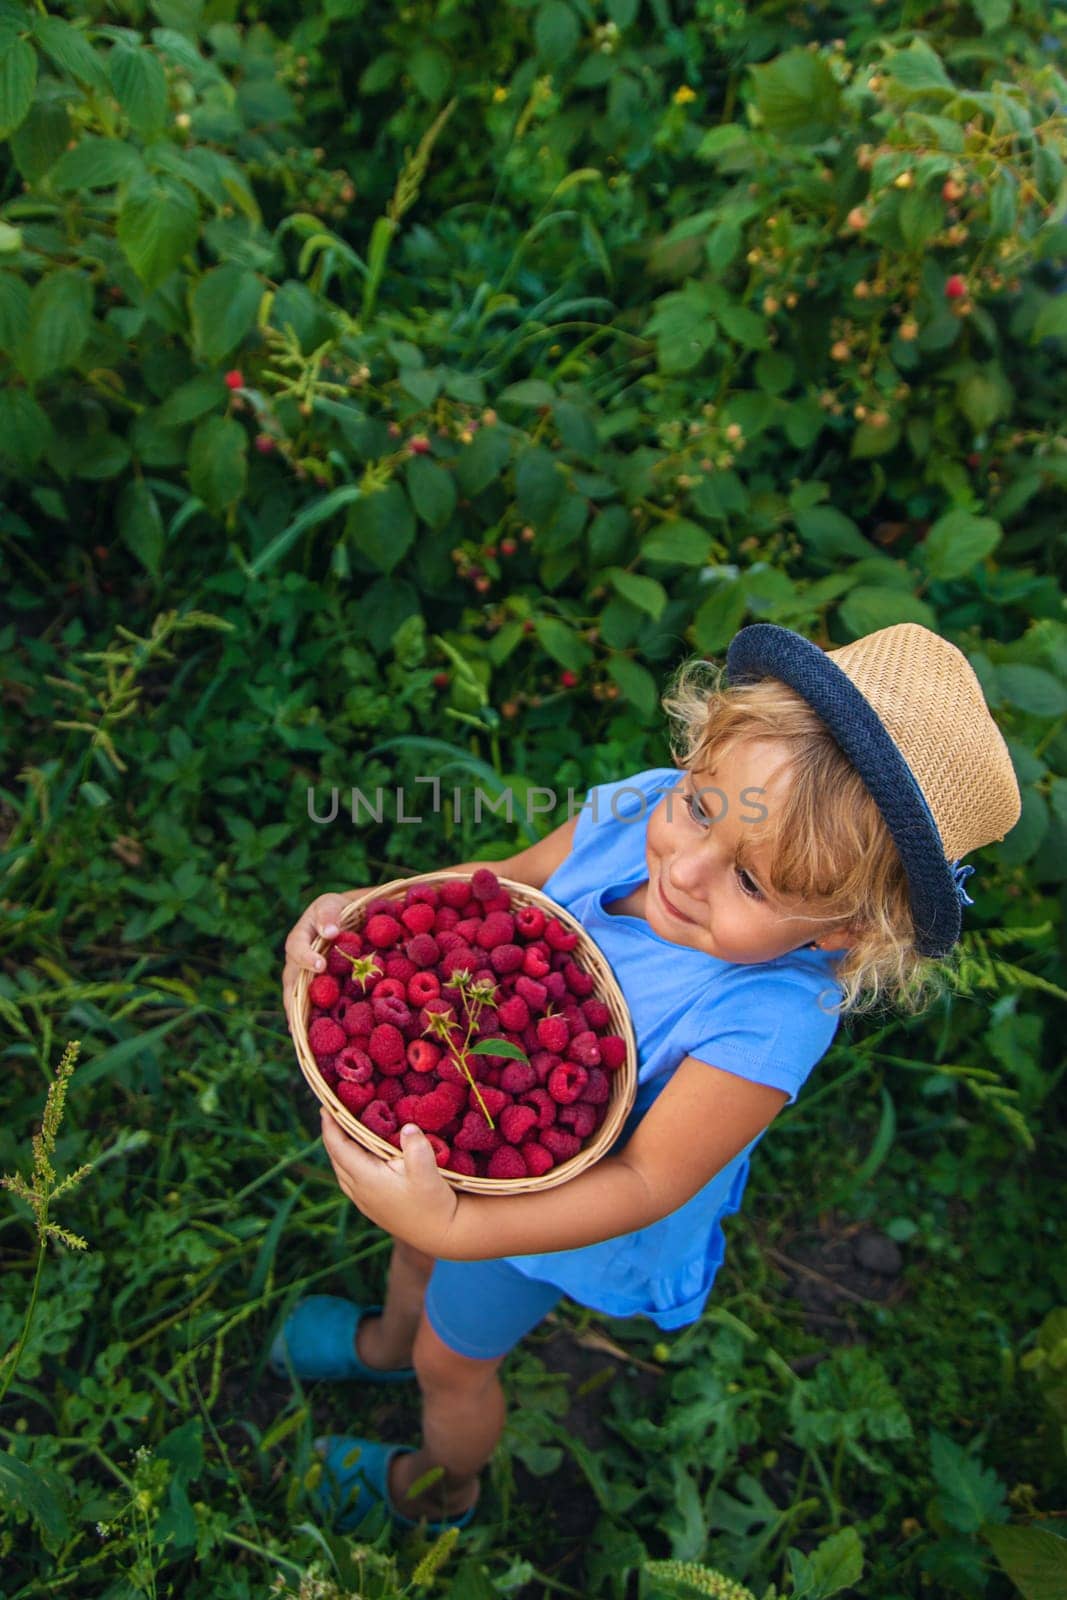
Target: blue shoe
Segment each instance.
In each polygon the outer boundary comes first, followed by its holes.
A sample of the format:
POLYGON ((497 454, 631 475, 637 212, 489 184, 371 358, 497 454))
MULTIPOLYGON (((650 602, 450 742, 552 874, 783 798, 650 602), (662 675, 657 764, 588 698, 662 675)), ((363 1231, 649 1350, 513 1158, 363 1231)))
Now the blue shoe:
POLYGON ((414 1368, 384 1370, 369 1367, 357 1356, 355 1342, 357 1329, 363 1317, 381 1311, 381 1305, 361 1307, 341 1297, 329 1295, 312 1295, 299 1301, 272 1344, 268 1358, 269 1367, 278 1377, 288 1377, 291 1368, 300 1379, 312 1381, 323 1379, 345 1380, 359 1378, 378 1383, 393 1383, 416 1379, 414 1368))
POLYGON ((315 1448, 323 1458, 323 1476, 311 1495, 321 1519, 341 1533, 355 1530, 377 1503, 383 1503, 392 1522, 401 1527, 425 1527, 426 1532, 436 1534, 453 1527, 463 1527, 470 1523, 477 1507, 477 1501, 460 1516, 431 1521, 425 1518, 416 1520, 401 1514, 388 1498, 387 1488, 389 1465, 395 1454, 411 1453, 411 1447, 381 1443, 350 1436, 325 1436, 315 1440, 315 1448))

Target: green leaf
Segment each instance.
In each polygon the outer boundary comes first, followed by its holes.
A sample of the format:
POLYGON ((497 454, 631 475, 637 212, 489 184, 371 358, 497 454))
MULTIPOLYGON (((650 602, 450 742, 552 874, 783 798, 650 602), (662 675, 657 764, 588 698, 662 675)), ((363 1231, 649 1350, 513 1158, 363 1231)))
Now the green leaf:
POLYGON ((543 616, 535 618, 535 634, 543 649, 559 664, 579 673, 592 659, 592 653, 585 641, 580 638, 576 631, 557 619, 543 616))
MULTIPOLYGON (((345 485, 332 491, 303 509, 248 565, 249 578, 257 578, 276 564, 304 531, 329 519, 362 498, 364 492, 356 485, 345 485)), ((369 634, 374 634, 388 608, 383 602, 383 597, 370 598, 384 580, 379 580, 367 591, 370 614, 367 625, 369 634)), ((386 638, 391 638, 394 630, 390 628, 386 638)), ((403 614, 410 614, 411 606, 403 614)))
POLYGON ((954 86, 946 73, 939 56, 927 45, 919 40, 913 40, 907 49, 893 51, 889 56, 884 69, 898 84, 907 89, 917 92, 935 90, 952 91, 954 86))
POLYGON ((424 456, 415 456, 409 461, 406 471, 406 482, 411 501, 419 518, 437 532, 447 524, 456 506, 457 492, 454 477, 444 467, 424 456))
POLYGON ((666 591, 658 581, 644 576, 628 572, 618 567, 611 567, 603 574, 621 596, 656 620, 661 616, 668 600, 666 591))
POLYGON ((798 47, 785 52, 764 65, 750 67, 754 86, 754 100, 764 126, 768 131, 781 135, 787 142, 816 143, 829 136, 837 129, 840 92, 829 66, 823 58, 798 47))
POLYGON ((976 433, 986 433, 998 418, 1010 415, 1013 408, 1014 391, 1000 367, 993 365, 982 369, 977 368, 961 377, 957 385, 956 398, 958 406, 976 433))
POLYGON ((745 590, 738 580, 718 579, 710 586, 707 596, 693 618, 692 629, 695 646, 704 654, 715 654, 726 648, 741 625, 747 609, 745 590))
POLYGON ((23 39, 15 37, 5 44, 0 59, 0 139, 7 139, 20 125, 30 109, 37 80, 37 55, 33 48, 23 39))
POLYGON ((217 514, 223 512, 244 493, 247 477, 247 434, 234 417, 213 416, 202 421, 193 433, 189 448, 188 466, 190 487, 209 509, 217 514))
POLYGON ((877 457, 888 453, 898 445, 901 434, 901 428, 898 422, 891 420, 886 426, 876 427, 864 420, 853 432, 849 456, 853 459, 865 459, 877 457))
POLYGON ((31 1465, 18 1459, 7 1450, 0 1453, 0 1499, 28 1513, 35 1524, 40 1528, 46 1547, 54 1551, 69 1534, 69 1522, 65 1505, 66 1491, 61 1478, 49 1467, 40 1462, 31 1465))
POLYGON ((10 272, 0 272, 0 349, 12 350, 28 331, 30 311, 30 290, 21 278, 10 272))
POLYGON ((65 151, 51 169, 48 180, 61 193, 113 187, 145 174, 144 163, 140 153, 131 145, 121 140, 85 135, 73 149, 65 151))
POLYGON ((1025 1600, 1061 1600, 1067 1592, 1067 1540, 1048 1529, 1032 1525, 983 1526, 980 1531, 992 1547, 998 1562, 1025 1600))
POLYGON ((19 350, 20 367, 29 383, 35 385, 52 374, 74 365, 92 329, 92 288, 88 274, 74 268, 65 268, 49 273, 39 280, 30 297, 28 330, 19 350))
POLYGON ((137 179, 129 188, 121 205, 117 226, 118 241, 132 268, 149 291, 159 287, 196 244, 199 231, 199 209, 192 191, 182 182, 163 176, 137 179))
POLYGON ((1024 663, 1004 663, 997 667, 997 683, 1004 700, 1027 713, 1044 718, 1058 717, 1067 711, 1067 687, 1047 670, 1024 663))
POLYGON ((435 104, 443 98, 451 83, 453 74, 449 58, 442 51, 429 46, 423 46, 413 50, 408 63, 408 72, 417 89, 431 104, 435 104))
POLYGON ((1060 295, 1048 299, 1036 318, 1031 335, 1031 344, 1035 344, 1046 338, 1067 338, 1067 297, 1060 295))
POLYGON ((556 66, 567 62, 576 50, 580 37, 579 25, 572 9, 564 0, 549 0, 538 8, 534 26, 534 37, 538 55, 547 65, 556 66))
POLYGON ((47 415, 28 392, 23 389, 0 388, 0 460, 15 469, 25 470, 33 467, 50 445, 53 432, 51 423, 47 415))
POLYGON ((653 676, 647 669, 631 658, 621 655, 613 655, 608 659, 607 670, 623 694, 638 710, 644 720, 649 721, 655 716, 658 704, 658 688, 653 676))
POLYGON ((790 388, 796 378, 796 368, 793 359, 781 351, 769 349, 762 352, 755 361, 754 374, 759 387, 767 393, 773 395, 780 395, 790 388))
POLYGON ((163 519, 154 492, 143 479, 135 478, 126 484, 119 497, 116 512, 120 537, 153 578, 158 582, 165 540, 163 519))
POLYGON ((640 556, 642 560, 654 560, 690 566, 703 566, 708 562, 711 543, 710 535, 696 524, 685 519, 678 519, 659 523, 640 543, 640 556))
POLYGON ((566 486, 565 479, 552 453, 543 446, 533 445, 523 450, 518 459, 515 474, 516 508, 522 521, 538 525, 547 521, 558 504, 566 486))
POLYGON ((923 564, 932 578, 945 579, 960 577, 970 572, 991 553, 1002 537, 1002 530, 998 522, 990 518, 983 518, 958 507, 940 517, 930 529, 920 549, 923 564))
POLYGON ((860 585, 851 591, 839 608, 838 616, 854 639, 901 622, 915 622, 936 632, 938 619, 930 606, 903 589, 860 585))
POLYGON ((586 409, 570 401, 559 401, 554 408, 554 418, 560 439, 565 447, 586 460, 592 460, 597 454, 599 442, 594 422, 586 409))
POLYGON ((226 399, 228 392, 221 373, 200 373, 178 386, 167 398, 159 408, 157 415, 160 426, 170 428, 181 426, 199 418, 226 399))
POLYGON ((58 68, 80 82, 105 94, 108 89, 108 79, 102 59, 89 42, 83 32, 57 16, 39 16, 34 22, 34 33, 40 45, 58 68))
POLYGON ((1025 784, 1020 786, 1021 804, 1021 813, 1016 823, 997 847, 997 858, 1003 866, 1010 868, 1022 865, 1031 860, 1043 843, 1048 833, 1051 819, 1048 805, 1043 795, 1031 785, 1025 784))
POLYGON ((118 42, 113 47, 108 58, 108 70, 114 92, 134 132, 144 140, 149 141, 163 132, 167 116, 167 84, 164 70, 157 56, 147 47, 118 42))
POLYGON ((848 1527, 822 1540, 809 1556, 814 1585, 813 1596, 821 1600, 857 1585, 863 1573, 863 1550, 859 1535, 854 1527, 848 1527))
POLYGON ((899 204, 898 219, 901 234, 907 246, 913 251, 922 249, 930 239, 945 227, 945 206, 939 195, 930 188, 925 186, 913 188, 905 193, 899 204))
POLYGON ((528 1061, 528 1057, 525 1051, 506 1038, 483 1038, 476 1044, 468 1047, 467 1054, 499 1056, 521 1061, 528 1061))
POLYGON ((209 271, 200 278, 190 296, 194 351, 205 362, 220 362, 236 349, 255 322, 263 295, 263 285, 254 271, 232 264, 225 264, 209 271))
POLYGON ((464 447, 457 458, 455 467, 457 483, 464 495, 472 498, 479 494, 501 475, 510 458, 511 447, 508 437, 499 426, 481 428, 469 446, 464 447))
POLYGON ((496 406, 508 403, 523 407, 553 406, 557 399, 556 391, 546 382, 535 378, 518 382, 507 387, 496 398, 496 406))
POLYGON ((795 513, 795 523, 801 539, 821 556, 827 558, 852 557, 863 559, 871 554, 872 547, 853 520, 832 506, 814 506, 795 513))
POLYGON ((987 1522, 1003 1522, 1007 1517, 1005 1487, 994 1471, 984 1467, 978 1458, 935 1429, 931 1429, 930 1442, 932 1474, 937 1485, 940 1510, 950 1527, 962 1533, 975 1533, 987 1522))
POLYGON ((395 479, 380 491, 365 494, 350 507, 345 530, 358 550, 375 566, 384 573, 391 573, 409 549, 415 537, 416 519, 403 487, 395 479))

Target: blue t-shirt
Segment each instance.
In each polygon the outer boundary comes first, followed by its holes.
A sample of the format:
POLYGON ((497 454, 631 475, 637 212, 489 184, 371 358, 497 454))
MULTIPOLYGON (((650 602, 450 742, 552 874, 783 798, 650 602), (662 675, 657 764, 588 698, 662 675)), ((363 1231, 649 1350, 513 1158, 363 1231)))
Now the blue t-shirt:
MULTIPOLYGON (((638 1047, 638 1082, 634 1107, 610 1154, 620 1149, 683 1059, 690 1055, 755 1082, 782 1088, 791 1102, 832 1041, 839 1020, 831 1009, 841 996, 831 965, 832 953, 805 948, 761 964, 738 965, 664 939, 643 918, 607 913, 603 905, 621 898, 648 878, 645 846, 648 816, 683 775, 674 767, 648 770, 592 789, 578 818, 571 853, 544 884, 544 892, 568 909, 587 930, 610 964, 629 1007, 638 1047)), ((678 1210, 638 1231, 576 1249, 502 1257, 524 1275, 560 1286, 573 1300, 612 1316, 647 1315, 662 1329, 680 1329, 699 1318, 726 1250, 720 1219, 739 1210, 749 1168, 749 1155, 762 1133, 678 1210)))

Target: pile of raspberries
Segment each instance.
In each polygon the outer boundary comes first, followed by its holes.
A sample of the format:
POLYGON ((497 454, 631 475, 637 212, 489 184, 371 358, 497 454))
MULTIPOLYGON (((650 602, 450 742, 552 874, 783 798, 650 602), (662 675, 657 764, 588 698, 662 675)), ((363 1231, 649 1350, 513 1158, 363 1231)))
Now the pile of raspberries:
POLYGON ((410 1121, 425 1131, 439 1166, 460 1174, 504 1179, 537 1176, 576 1156, 604 1121, 610 1096, 610 1075, 625 1063, 626 1041, 612 1031, 609 1008, 593 995, 594 979, 571 958, 579 936, 535 905, 512 910, 511 896, 491 870, 480 867, 470 878, 455 877, 409 887, 401 898, 375 898, 365 904, 361 932, 343 932, 331 943, 325 972, 311 980, 308 1040, 321 1075, 342 1103, 368 1128, 399 1149, 401 1127, 410 1121), (465 1054, 482 1103, 455 1056, 468 1035, 469 1003, 451 978, 461 969, 495 984, 495 996, 481 1008, 469 1045, 485 1038, 507 1039, 525 1054, 522 1060, 502 1055, 465 1054), (381 971, 362 980, 354 975, 352 958, 374 956, 381 971), (451 1048, 428 1021, 435 1012, 451 1018, 451 1048))

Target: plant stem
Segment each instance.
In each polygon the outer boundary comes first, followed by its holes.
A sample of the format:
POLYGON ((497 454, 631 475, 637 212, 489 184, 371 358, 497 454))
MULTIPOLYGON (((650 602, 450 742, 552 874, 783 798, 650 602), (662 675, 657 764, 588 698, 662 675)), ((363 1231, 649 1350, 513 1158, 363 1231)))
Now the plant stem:
POLYGON ((28 1336, 38 1297, 45 1255, 45 1239, 44 1230, 48 1223, 47 1203, 43 1208, 38 1224, 39 1232, 37 1261, 30 1299, 20 1336, 13 1355, 7 1361, 7 1371, 0 1389, 0 1403, 2 1403, 17 1370, 28 1336))

